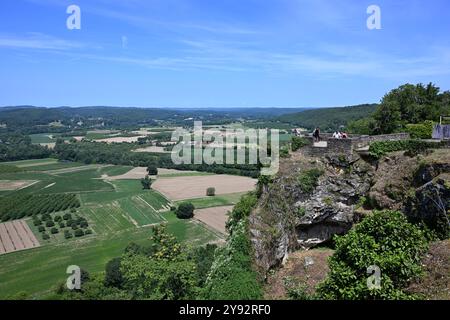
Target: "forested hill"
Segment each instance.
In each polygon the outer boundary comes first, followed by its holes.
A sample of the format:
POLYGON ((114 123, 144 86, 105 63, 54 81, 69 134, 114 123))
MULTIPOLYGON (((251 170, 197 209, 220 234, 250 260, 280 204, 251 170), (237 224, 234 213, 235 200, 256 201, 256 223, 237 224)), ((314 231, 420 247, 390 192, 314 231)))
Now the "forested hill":
POLYGON ((320 127, 322 131, 329 131, 338 130, 340 126, 345 126, 350 122, 367 117, 374 113, 378 104, 365 104, 354 106, 312 109, 301 112, 282 115, 276 119, 284 123, 288 123, 294 126, 307 128, 308 129, 312 129, 316 127, 320 127))
POLYGON ((64 126, 73 126, 81 121, 84 127, 87 127, 100 124, 105 127, 132 127, 142 125, 158 125, 161 121, 166 124, 183 125, 187 125, 194 120, 201 120, 206 124, 224 124, 234 122, 240 119, 251 120, 272 119, 287 113, 298 112, 305 109, 299 108, 193 108, 186 109, 182 108, 178 109, 174 108, 142 108, 120 107, 104 107, 100 106, 88 107, 65 107, 51 108, 27 106, 19 106, 15 107, 0 107, 0 124, 6 124, 9 128, 16 129, 21 129, 39 126, 46 126, 53 122, 57 122, 64 126))

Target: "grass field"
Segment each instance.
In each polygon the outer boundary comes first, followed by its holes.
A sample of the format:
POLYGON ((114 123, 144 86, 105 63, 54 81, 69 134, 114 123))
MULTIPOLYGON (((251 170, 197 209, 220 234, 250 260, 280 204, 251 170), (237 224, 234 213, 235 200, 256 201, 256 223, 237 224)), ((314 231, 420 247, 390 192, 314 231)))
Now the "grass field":
MULTIPOLYGON (((77 163, 61 163, 54 159, 40 159, 15 162, 9 164, 25 167, 27 171, 0 174, 0 180, 31 180, 39 182, 18 191, 3 191, 0 196, 9 195, 14 193, 25 194, 33 193, 52 194, 71 192, 78 195, 82 206, 77 209, 77 214, 87 219, 93 234, 79 238, 65 239, 62 233, 52 235, 50 241, 42 241, 42 246, 38 248, 2 255, 0 259, 0 299, 22 292, 26 292, 36 298, 50 297, 55 287, 67 278, 66 267, 73 264, 81 267, 92 273, 102 272, 110 259, 120 256, 127 245, 131 242, 146 245, 150 245, 151 225, 163 223, 167 225, 168 231, 172 233, 180 240, 191 246, 195 246, 217 241, 224 238, 197 220, 179 220, 170 210, 171 202, 156 190, 143 190, 139 180, 102 180, 104 176, 121 176, 132 168, 125 166, 111 166, 85 165, 77 163)), ((195 199, 191 200, 197 208, 204 208, 235 204, 243 193, 237 193, 219 196, 195 199)), ((27 222, 40 241, 41 236, 29 218, 27 222)), ((65 212, 58 212, 59 216, 65 212)))
POLYGON ((193 204, 196 209, 199 209, 212 207, 232 205, 236 204, 244 193, 232 193, 234 194, 221 195, 210 197, 199 198, 195 199, 183 200, 178 201, 175 203, 180 203, 188 201, 189 202, 193 204))

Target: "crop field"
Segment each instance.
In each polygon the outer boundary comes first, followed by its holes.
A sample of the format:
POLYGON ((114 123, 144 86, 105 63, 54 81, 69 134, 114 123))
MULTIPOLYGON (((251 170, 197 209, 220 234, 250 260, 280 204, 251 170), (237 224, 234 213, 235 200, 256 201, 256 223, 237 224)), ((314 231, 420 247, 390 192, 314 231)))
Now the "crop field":
POLYGON ((206 189, 210 187, 215 187, 217 195, 249 191, 254 189, 257 180, 246 177, 226 175, 212 175, 210 176, 187 176, 159 179, 153 184, 152 188, 153 188, 161 193, 171 200, 180 200, 204 197, 206 194, 206 189))
POLYGON ((221 206, 219 207, 215 207, 200 209, 195 210, 194 215, 195 219, 199 220, 215 230, 223 234, 226 234, 226 222, 228 218, 228 214, 233 208, 233 206, 221 206))
MULTIPOLYGON (((120 256, 127 245, 131 242, 150 246, 151 226, 157 224, 164 223, 170 232, 190 246, 195 246, 218 241, 224 238, 217 231, 196 219, 180 221, 170 209, 172 202, 156 190, 143 190, 139 179, 104 179, 110 177, 122 176, 134 168, 127 166, 84 165, 79 163, 59 162, 54 159, 40 159, 38 160, 12 162, 8 165, 24 168, 17 172, 9 171, 0 173, 0 180, 16 183, 24 180, 36 182, 19 190, 5 190, 0 193, 0 200, 4 200, 6 209, 8 203, 23 204, 19 216, 25 216, 25 220, 13 220, 7 224, 20 222, 22 228, 26 228, 39 244, 30 249, 13 252, 4 252, 0 259, 0 299, 19 292, 26 292, 37 298, 51 297, 55 287, 67 277, 65 272, 68 265, 75 264, 92 273, 104 271, 105 264, 112 258, 120 256), (64 234, 70 227, 61 228, 57 234, 50 234, 51 227, 44 225, 49 238, 44 240, 40 229, 43 225, 36 225, 34 218, 26 218, 27 214, 38 210, 28 210, 28 205, 20 199, 30 200, 37 199, 42 205, 39 210, 52 217, 63 216, 68 212, 73 212, 74 217, 81 217, 86 220, 92 233, 86 236, 65 238, 64 234), (69 209, 76 201, 70 199, 77 199, 79 207, 69 209), (56 199, 60 199, 61 204, 55 203, 56 199), (15 199, 12 203, 8 198, 15 199), (50 201, 47 206, 44 201, 50 201)), ((230 204, 230 199, 217 198, 213 201, 209 199, 196 199, 197 207, 207 207, 213 205, 230 204)), ((175 175, 175 177, 157 177, 162 180, 177 179, 177 174, 196 174, 192 172, 162 171, 163 174, 175 175)), ((12 241, 5 239, 10 247, 12 241)), ((23 238, 14 236, 15 240, 23 238)), ((234 199, 239 196, 229 196, 234 199)))
POLYGON ((26 249, 35 248, 40 246, 39 242, 27 224, 24 220, 16 220, 11 222, 0 223, 0 255, 26 249))

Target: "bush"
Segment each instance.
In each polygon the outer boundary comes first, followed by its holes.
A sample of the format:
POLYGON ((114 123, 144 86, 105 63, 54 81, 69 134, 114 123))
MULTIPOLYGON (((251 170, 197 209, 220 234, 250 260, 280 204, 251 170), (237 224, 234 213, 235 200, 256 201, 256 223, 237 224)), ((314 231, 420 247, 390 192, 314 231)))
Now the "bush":
POLYGON ((108 262, 105 268, 105 275, 104 282, 105 286, 110 287, 122 288, 124 280, 123 279, 122 273, 120 269, 121 263, 120 265, 121 259, 122 258, 114 258, 108 262))
POLYGON ((151 165, 147 167, 147 171, 148 175, 156 175, 158 174, 158 170, 156 166, 152 165, 151 165))
POLYGON ((394 141, 380 141, 372 143, 369 148, 369 153, 373 158, 378 159, 390 152, 401 151, 407 151, 409 155, 415 155, 423 152, 429 149, 434 149, 443 147, 446 144, 442 143, 430 142, 418 140, 398 140, 394 141))
POLYGON ((85 235, 92 234, 93 233, 92 230, 88 229, 87 228, 84 232, 85 235))
POLYGON ((65 239, 68 239, 73 237, 72 234, 69 230, 65 230, 64 235, 65 239))
POLYGON ((55 228, 53 228, 49 231, 53 234, 55 234, 59 233, 58 229, 54 227, 55 228))
POLYGON ((33 222, 34 226, 41 226, 42 225, 42 221, 38 219, 35 219, 33 222))
POLYGON ((51 238, 50 237, 47 233, 43 233, 42 236, 43 240, 47 240, 51 238))
POLYGON ((62 219, 62 217, 58 215, 56 216, 55 216, 53 220, 56 222, 60 222, 62 219))
POLYGON ((74 233, 75 237, 80 237, 84 235, 84 234, 83 230, 79 229, 76 229, 74 233))
POLYGON ((291 145, 292 151, 296 151, 298 150, 304 146, 309 145, 310 142, 307 139, 302 137, 298 137, 294 136, 292 139, 291 145))
POLYGON ((43 232, 45 232, 45 227, 43 226, 39 226, 38 229, 38 231, 42 233, 43 232))
POLYGON ((87 228, 89 225, 87 221, 86 220, 82 220, 84 221, 81 221, 80 226, 82 228, 87 228))
POLYGON ((56 224, 52 221, 47 221, 46 223, 46 227, 52 227, 56 224))
POLYGON ((311 193, 317 186, 319 177, 323 174, 323 171, 315 168, 315 169, 308 170, 300 173, 298 177, 297 178, 298 185, 303 192, 306 193, 311 193))
POLYGON ((192 203, 186 202, 184 202, 179 205, 176 211, 176 214, 179 219, 189 219, 193 217, 194 215, 194 209, 195 209, 192 203))
POLYGON ((216 191, 214 187, 209 187, 208 189, 207 187, 206 194, 208 196, 215 196, 215 193, 216 191))
POLYGON ((402 291, 409 281, 421 274, 420 258, 427 249, 427 241, 424 232, 416 226, 409 223, 403 213, 392 211, 376 212, 359 223, 344 236, 335 238, 337 249, 329 261, 330 271, 325 281, 319 285, 318 292, 320 298, 329 299, 403 299, 412 298, 402 291), (381 269, 381 289, 368 289, 367 280, 367 268, 374 265, 381 269))
POLYGON ((63 215, 63 219, 67 221, 72 219, 72 215, 69 213, 67 213, 63 215))
POLYGON ((425 121, 424 123, 420 124, 407 124, 405 130, 408 134, 409 133, 412 139, 432 139, 433 123, 432 121, 425 121))
POLYGON ((78 228, 78 224, 75 222, 74 222, 70 225, 73 230, 77 230, 78 228))
POLYGON ((65 228, 66 226, 64 222, 60 222, 59 225, 60 228, 65 228))

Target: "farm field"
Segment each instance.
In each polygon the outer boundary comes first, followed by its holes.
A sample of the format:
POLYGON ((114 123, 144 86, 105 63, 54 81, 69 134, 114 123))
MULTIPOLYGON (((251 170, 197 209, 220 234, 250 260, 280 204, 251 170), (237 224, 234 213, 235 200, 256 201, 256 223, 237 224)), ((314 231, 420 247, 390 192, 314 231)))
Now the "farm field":
MULTIPOLYGON (((245 192, 240 193, 234 193, 223 195, 219 195, 207 197, 198 198, 194 199, 189 199, 189 202, 193 204, 196 209, 208 208, 212 207, 232 205, 236 204, 245 192)), ((178 203, 184 202, 184 200, 179 200, 175 202, 178 203)))
MULTIPOLYGON (((103 271, 106 264, 110 259, 120 256, 125 248, 132 242, 149 246, 152 225, 163 223, 177 238, 190 246, 197 246, 212 242, 224 241, 224 234, 200 219, 180 220, 170 209, 173 203, 157 190, 143 190, 140 181, 136 179, 115 179, 115 177, 127 177, 126 174, 136 169, 129 166, 84 165, 79 163, 59 162, 54 159, 40 159, 38 160, 11 162, 8 164, 23 167, 25 171, 1 173, 0 180, 16 182, 23 181, 35 181, 33 185, 20 189, 0 192, 0 197, 37 197, 68 194, 76 196, 82 206, 75 209, 75 216, 83 217, 88 223, 92 233, 79 238, 64 238, 64 231, 67 227, 56 234, 49 234, 49 238, 44 240, 38 226, 34 225, 32 218, 24 217, 20 223, 32 233, 40 245, 31 249, 1 254, 0 260, 0 299, 25 291, 33 297, 42 298, 51 297, 56 286, 66 279, 66 267, 73 264, 78 265, 92 274, 103 271), (114 178, 105 180, 105 176, 114 178)), ((198 208, 206 208, 210 206, 231 205, 240 197, 241 193, 192 200, 198 208)), ((215 175, 164 169, 160 169, 158 180, 168 180, 175 181, 179 178, 194 179, 204 177, 209 178, 215 175)), ((65 211, 49 213, 52 217, 64 215, 65 211)))
POLYGON ((214 229, 223 234, 226 234, 226 222, 228 218, 228 214, 233 208, 233 206, 222 206, 218 207, 214 207, 194 210, 194 218, 204 223, 210 227, 214 229))
POLYGON ((0 223, 0 255, 22 250, 33 248, 36 248, 40 246, 39 242, 29 227, 27 223, 23 220, 15 220, 10 222, 0 223))
POLYGON ((204 197, 206 194, 206 189, 209 187, 215 187, 217 196, 218 195, 241 192, 246 192, 254 189, 257 180, 246 177, 226 175, 213 175, 209 176, 175 177, 171 178, 159 179, 152 185, 152 188, 158 191, 171 200, 180 200, 204 197))

